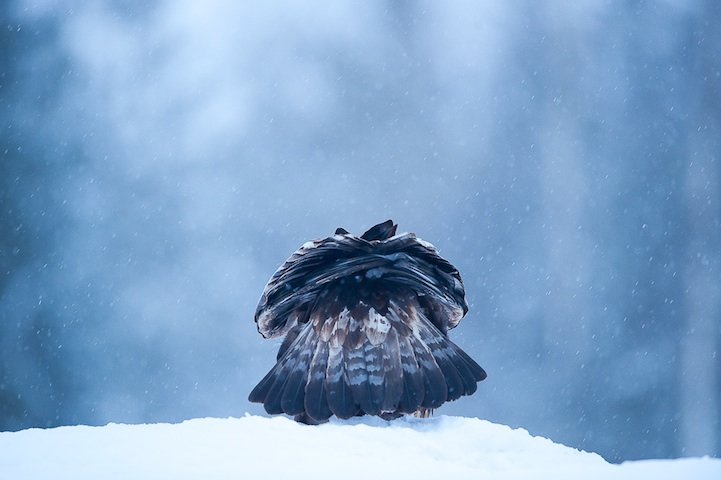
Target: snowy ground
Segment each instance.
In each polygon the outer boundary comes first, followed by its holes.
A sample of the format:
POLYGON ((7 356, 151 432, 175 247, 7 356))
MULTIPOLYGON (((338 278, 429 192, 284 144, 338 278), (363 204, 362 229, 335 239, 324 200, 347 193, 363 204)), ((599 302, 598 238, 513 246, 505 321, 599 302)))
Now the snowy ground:
POLYGON ((199 419, 177 424, 82 426, 0 433, 0 479, 190 479, 321 478, 397 478, 578 479, 721 479, 721 459, 652 460, 612 465, 596 454, 578 451, 540 437, 533 437, 525 431, 474 419, 443 416, 425 420, 409 418, 389 422, 367 418, 344 422, 338 421, 315 427, 299 425, 288 419, 248 416, 238 419, 199 419))

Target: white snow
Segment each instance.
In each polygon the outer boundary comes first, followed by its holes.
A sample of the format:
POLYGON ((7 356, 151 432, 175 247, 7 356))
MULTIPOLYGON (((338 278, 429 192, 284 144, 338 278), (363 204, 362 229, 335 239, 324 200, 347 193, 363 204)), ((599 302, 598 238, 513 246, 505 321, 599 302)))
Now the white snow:
POLYGON ((706 458, 643 461, 612 465, 596 454, 579 451, 540 437, 532 437, 528 432, 476 419, 444 416, 428 419, 404 418, 390 422, 366 418, 334 422, 319 426, 304 426, 282 417, 271 418, 248 416, 241 418, 192 420, 177 424, 128 425, 112 424, 101 427, 76 426, 0 433, 0 479, 201 479, 262 479, 300 478, 385 479, 425 478, 524 479, 721 479, 721 460, 706 458))

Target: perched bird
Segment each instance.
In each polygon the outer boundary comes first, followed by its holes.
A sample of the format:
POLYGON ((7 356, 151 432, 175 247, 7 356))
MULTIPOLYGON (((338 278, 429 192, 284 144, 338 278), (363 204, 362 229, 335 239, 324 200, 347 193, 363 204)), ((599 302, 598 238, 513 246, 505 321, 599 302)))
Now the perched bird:
POLYGON ((333 415, 344 419, 359 415, 375 415, 387 419, 418 412, 423 416, 444 403, 475 392, 478 382, 486 378, 486 372, 446 336, 448 331, 456 326, 468 310, 462 280, 456 268, 440 256, 434 246, 410 233, 396 235, 397 225, 389 220, 371 228, 359 237, 339 227, 332 237, 305 243, 276 272, 265 287, 255 314, 258 331, 266 338, 284 337, 277 356, 277 363, 250 393, 249 400, 263 404, 268 413, 294 415, 297 421, 312 424, 324 422, 333 415))

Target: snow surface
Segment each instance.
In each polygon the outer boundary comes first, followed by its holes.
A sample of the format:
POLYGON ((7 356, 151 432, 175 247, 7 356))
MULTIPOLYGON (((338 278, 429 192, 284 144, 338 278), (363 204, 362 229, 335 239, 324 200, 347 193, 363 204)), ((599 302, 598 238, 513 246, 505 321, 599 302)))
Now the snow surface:
POLYGON ((190 420, 179 424, 124 425, 112 424, 101 427, 77 426, 0 433, 0 479, 219 479, 340 478, 344 479, 467 478, 512 479, 721 479, 721 460, 707 458, 637 461, 612 466, 597 454, 579 451, 530 434, 522 429, 515 429, 477 419, 445 416, 430 419, 404 418, 390 422, 366 418, 333 422, 319 426, 304 426, 282 417, 247 416, 243 418, 190 420))

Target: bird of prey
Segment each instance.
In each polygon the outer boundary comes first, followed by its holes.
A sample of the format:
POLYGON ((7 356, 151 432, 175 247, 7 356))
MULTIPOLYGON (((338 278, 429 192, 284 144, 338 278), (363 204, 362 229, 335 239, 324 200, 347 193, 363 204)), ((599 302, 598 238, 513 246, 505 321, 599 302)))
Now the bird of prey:
POLYGON ((325 422, 333 415, 344 419, 361 415, 373 415, 389 419, 416 412, 424 416, 444 403, 475 392, 478 382, 486 378, 486 372, 448 337, 448 330, 457 326, 468 310, 462 280, 456 268, 440 256, 434 246, 410 233, 396 235, 397 225, 389 220, 371 228, 359 237, 339 227, 333 236, 305 243, 274 274, 264 289, 255 314, 258 331, 265 338, 284 338, 277 354, 277 363, 250 393, 249 401, 263 404, 268 414, 292 414, 298 422, 314 424, 325 422))

